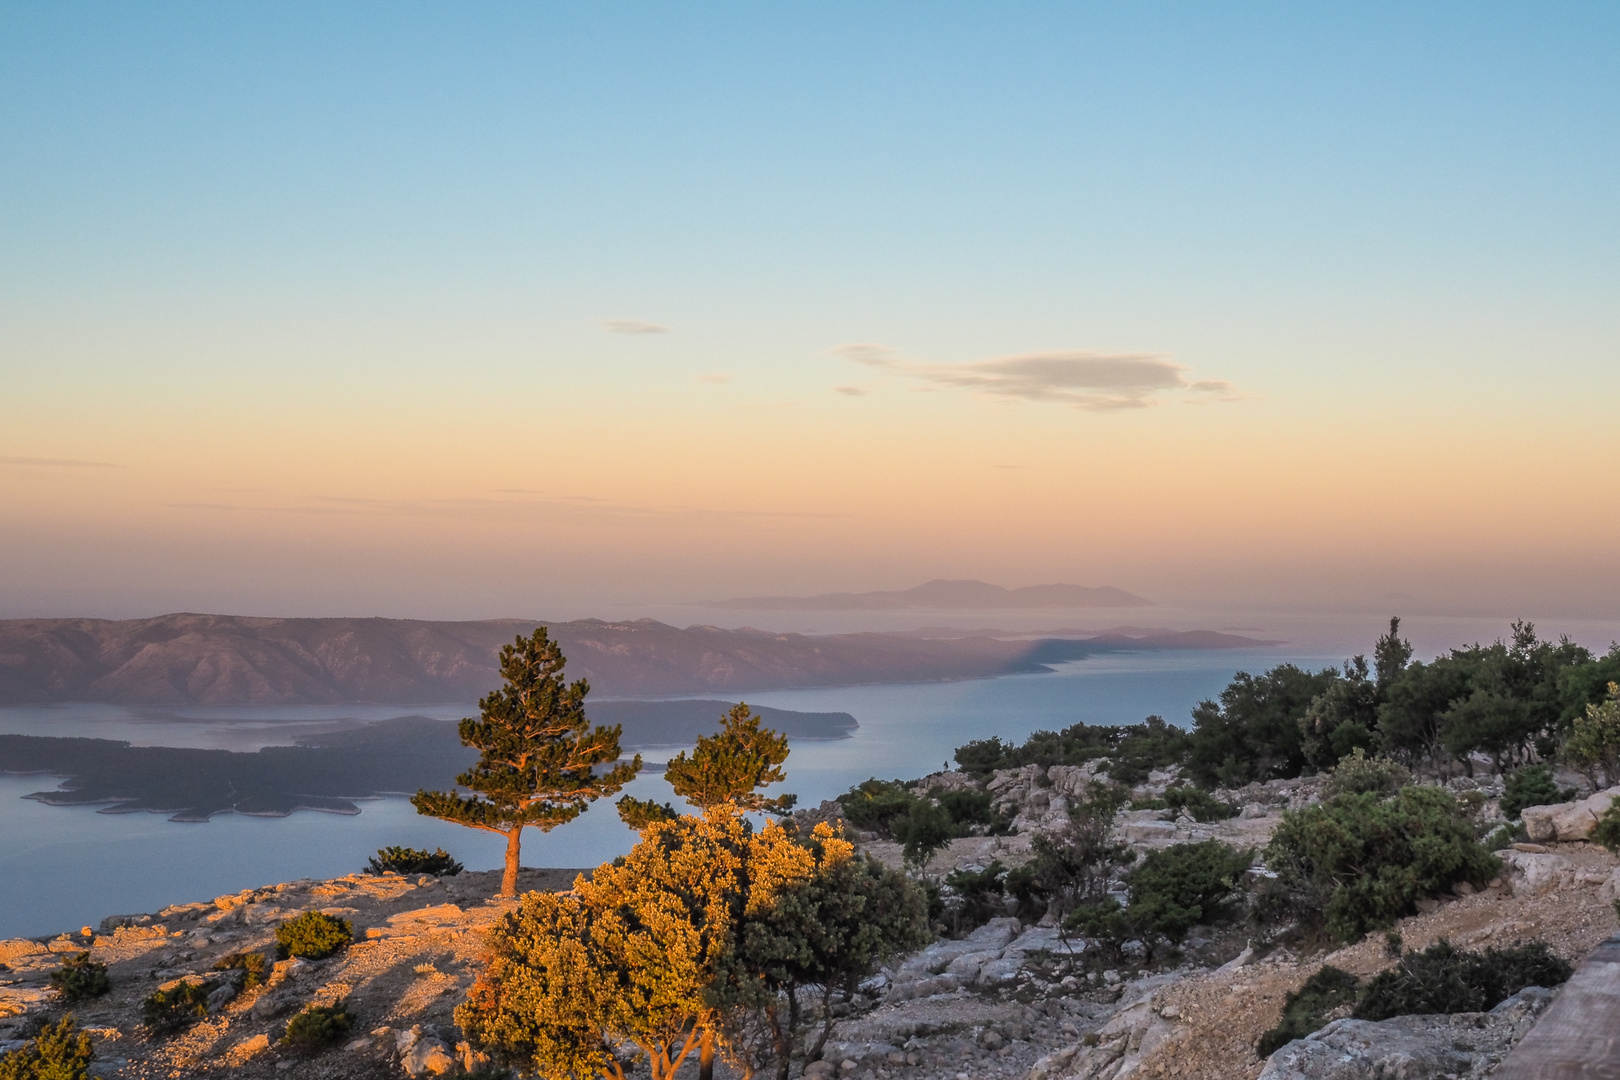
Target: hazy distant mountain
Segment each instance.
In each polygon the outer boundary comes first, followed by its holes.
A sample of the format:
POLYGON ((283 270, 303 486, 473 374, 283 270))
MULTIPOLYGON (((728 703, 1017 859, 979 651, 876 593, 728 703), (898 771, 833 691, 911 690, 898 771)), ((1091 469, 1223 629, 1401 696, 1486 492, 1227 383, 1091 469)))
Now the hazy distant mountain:
MULTIPOLYGON (((459 622, 348 618, 284 619, 178 614, 142 620, 46 619, 0 621, 0 704, 39 704, 65 701, 171 705, 420 704, 472 702, 499 684, 495 661, 499 648, 540 624, 530 619, 459 622)), ((1253 647, 1256 639, 1201 631, 1009 640, 991 637, 952 638, 874 633, 815 636, 699 626, 682 629, 645 619, 628 622, 589 620, 548 624, 568 657, 568 676, 589 678, 596 701, 606 697, 670 697, 786 688, 952 680, 1045 670, 1048 664, 1121 649, 1253 647)))
POLYGON ((804 597, 753 597, 711 602, 709 606, 736 609, 761 610, 879 610, 906 609, 967 610, 1066 609, 1151 606, 1153 602, 1110 586, 1095 588, 1066 584, 1037 585, 1011 589, 975 580, 936 579, 907 590, 858 593, 833 593, 804 597))

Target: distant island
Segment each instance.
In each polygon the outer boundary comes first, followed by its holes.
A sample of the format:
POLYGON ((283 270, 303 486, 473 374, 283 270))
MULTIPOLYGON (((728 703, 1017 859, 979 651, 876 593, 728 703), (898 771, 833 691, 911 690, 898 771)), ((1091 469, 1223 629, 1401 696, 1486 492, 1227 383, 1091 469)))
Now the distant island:
POLYGON ((811 635, 706 626, 679 628, 652 620, 549 622, 513 619, 458 622, 369 618, 262 618, 224 615, 176 614, 141 620, 36 619, 0 621, 0 706, 75 702, 132 705, 294 705, 471 703, 499 684, 496 654, 516 636, 547 624, 568 657, 568 675, 588 678, 596 698, 700 697, 778 689, 962 680, 1050 670, 1051 665, 1105 652, 1169 649, 1252 648, 1272 643, 1226 633, 1130 628, 1099 633, 1049 634, 870 633, 811 635))
POLYGON ((976 580, 935 579, 907 590, 854 593, 830 593, 804 597, 774 596, 742 598, 709 602, 708 607, 754 610, 805 610, 828 611, 923 609, 934 610, 1062 610, 1152 606, 1151 601, 1110 586, 1093 588, 1069 584, 1036 585, 1010 589, 976 580))
MULTIPOLYGON (((199 822, 225 812, 280 818, 300 809, 353 815, 360 812, 355 802, 388 793, 410 793, 424 787, 438 787, 476 761, 478 753, 461 745, 455 723, 412 715, 303 739, 293 746, 271 746, 249 753, 212 749, 134 746, 119 740, 0 735, 0 774, 43 774, 65 778, 61 785, 26 796, 52 806, 104 806, 103 813, 162 812, 176 821, 199 822)), ((699 736, 712 733, 733 702, 717 700, 588 703, 587 715, 595 723, 622 725, 621 747, 627 755, 648 747, 691 746, 699 736)), ((849 738, 859 726, 849 713, 813 713, 754 707, 767 725, 797 740, 849 738)))

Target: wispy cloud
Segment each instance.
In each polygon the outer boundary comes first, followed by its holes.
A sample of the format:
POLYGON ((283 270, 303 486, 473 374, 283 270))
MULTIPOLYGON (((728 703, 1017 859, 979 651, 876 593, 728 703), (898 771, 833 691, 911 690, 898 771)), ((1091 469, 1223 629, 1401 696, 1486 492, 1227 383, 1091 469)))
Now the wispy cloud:
POLYGON ((733 376, 729 373, 710 373, 698 375, 698 381, 703 383, 714 384, 723 384, 731 381, 733 376))
POLYGON ((65 468, 112 469, 126 468, 126 466, 113 463, 84 460, 13 456, 0 456, 0 465, 23 467, 65 468))
POLYGON ((840 345, 832 352, 856 363, 920 382, 918 389, 964 389, 999 399, 1058 403, 1098 412, 1146 408, 1160 403, 1159 393, 1182 394, 1201 403, 1243 399, 1234 386, 1223 380, 1186 380, 1187 368, 1158 353, 1073 350, 1022 354, 960 364, 939 364, 910 360, 891 347, 868 343, 840 345))
POLYGON ((843 518, 849 514, 795 511, 755 510, 623 503, 597 497, 573 495, 551 495, 532 489, 502 488, 491 493, 516 497, 496 498, 474 496, 455 498, 383 500, 363 497, 315 495, 279 503, 178 502, 167 504, 171 509, 210 512, 235 512, 314 516, 348 516, 497 521, 552 521, 585 520, 633 527, 655 521, 690 524, 744 520, 785 520, 843 518))
POLYGON ((669 333, 670 327, 645 321, 616 319, 604 321, 602 325, 608 332, 621 334, 640 335, 658 334, 669 333))
POLYGON ((863 396, 869 393, 867 389, 859 386, 851 385, 842 385, 834 388, 835 392, 841 395, 850 396, 863 396))

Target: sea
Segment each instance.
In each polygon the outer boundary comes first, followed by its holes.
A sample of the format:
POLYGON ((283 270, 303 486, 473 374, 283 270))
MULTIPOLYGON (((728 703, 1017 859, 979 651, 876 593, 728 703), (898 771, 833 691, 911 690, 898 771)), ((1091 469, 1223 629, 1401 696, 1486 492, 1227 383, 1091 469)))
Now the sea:
MULTIPOLYGON (((496 836, 417 815, 405 797, 389 796, 360 802, 357 816, 301 811, 280 819, 221 814, 204 823, 172 823, 164 815, 45 805, 24 796, 58 785, 50 775, 0 775, 0 938, 52 934, 96 924, 107 915, 141 913, 285 880, 331 877, 358 871, 381 846, 444 847, 474 871, 500 867, 505 843, 496 836)), ((1047 673, 951 682, 771 691, 746 695, 752 703, 796 710, 849 712, 861 725, 851 739, 794 741, 782 787, 812 807, 869 778, 912 778, 946 767, 958 745, 992 735, 1019 742, 1036 730, 1056 730, 1074 723, 1127 724, 1155 714, 1185 726, 1196 703, 1216 696, 1238 670, 1260 671, 1286 661, 1318 668, 1341 658, 1272 650, 1117 653, 1064 664, 1047 673)), ((439 705, 141 710, 98 705, 0 709, 0 733, 116 738, 142 745, 192 746, 245 750, 291 742, 304 734, 402 715, 432 715, 448 722, 468 713, 470 706, 439 705)), ((604 801, 576 820, 547 834, 526 830, 523 848, 524 865, 587 868, 627 852, 635 839, 604 801)), ((660 774, 648 771, 626 790, 639 797, 669 801, 674 796, 660 774)), ((648 750, 643 757, 656 762, 674 751, 648 750)))

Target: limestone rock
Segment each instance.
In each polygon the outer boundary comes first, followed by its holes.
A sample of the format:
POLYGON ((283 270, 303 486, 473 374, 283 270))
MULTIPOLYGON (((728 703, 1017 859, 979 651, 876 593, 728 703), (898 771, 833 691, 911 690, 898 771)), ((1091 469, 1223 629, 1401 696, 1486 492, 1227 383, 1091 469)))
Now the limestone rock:
POLYGON ((423 1036, 415 1041, 408 1052, 402 1056, 401 1064, 407 1076, 416 1077, 427 1075, 440 1076, 449 1074, 457 1069, 458 1063, 448 1046, 440 1039, 434 1036, 423 1036))
POLYGON ((1509 998, 1487 1013, 1403 1016, 1380 1022, 1339 1019, 1307 1037, 1290 1043, 1273 1054, 1258 1080, 1414 1080, 1431 1077, 1479 1077, 1488 1074, 1527 1031, 1554 996, 1554 991, 1532 986, 1509 998))
POLYGON ((1588 840, 1598 818, 1609 809, 1614 799, 1620 796, 1620 786, 1607 789, 1575 802, 1525 808, 1520 816, 1532 841, 1567 841, 1588 840))
POLYGON ((1550 853, 1542 854, 1506 849, 1495 853, 1506 866, 1513 894, 1519 896, 1537 895, 1573 885, 1574 864, 1568 857, 1550 853))

